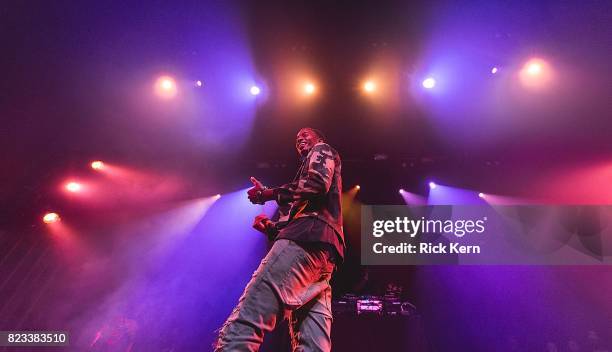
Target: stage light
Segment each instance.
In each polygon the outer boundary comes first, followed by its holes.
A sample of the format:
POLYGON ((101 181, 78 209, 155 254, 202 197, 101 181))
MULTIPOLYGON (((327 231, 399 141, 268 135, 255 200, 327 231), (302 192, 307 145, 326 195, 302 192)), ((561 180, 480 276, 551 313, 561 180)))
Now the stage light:
POLYGON ((163 79, 162 79, 160 83, 160 87, 165 90, 170 90, 174 88, 174 83, 171 79, 165 78, 163 79))
POLYGON ((536 75, 541 74, 542 72, 542 64, 538 62, 531 62, 526 65, 526 73, 533 76, 536 75))
POLYGON ((250 93, 255 96, 260 94, 261 91, 259 87, 254 85, 250 89, 250 93))
POLYGON ((548 63, 540 58, 534 58, 527 61, 519 73, 519 75, 521 82, 524 86, 534 88, 538 88, 543 86, 547 84, 552 78, 552 71, 548 63))
POLYGON ((366 81, 363 85, 363 88, 366 93, 372 93, 377 90, 377 86, 375 82, 368 80, 370 81, 366 81))
POLYGON ((402 188, 402 189, 398 190, 406 205, 423 205, 427 204, 427 202, 425 198, 417 194, 407 191, 402 188))
POLYGON ((493 74, 496 74, 498 72, 498 68, 497 67, 493 67, 491 70, 492 75, 493 74))
POLYGON ((428 77, 422 81, 422 86, 427 89, 431 89, 435 87, 436 83, 436 80, 432 77, 428 77))
POLYGON ((216 195, 212 197, 216 200, 217 200, 221 198, 221 194, 216 194, 216 195))
POLYGON ((479 195, 478 196, 481 198, 485 198, 485 194, 481 192, 477 194, 479 195))
POLYGON ((43 217, 43 222, 48 224, 53 223, 60 221, 60 218, 58 214, 53 212, 52 212, 45 214, 43 217))
POLYGON ((101 161, 94 161, 90 164, 92 169, 96 170, 100 170, 104 168, 104 163, 101 161))
POLYGON ((356 185, 355 188, 355 189, 360 190, 360 185, 356 185))
POLYGON ((437 187, 436 183, 432 182, 429 182, 429 185, 430 189, 435 189, 437 187))
POLYGON ((65 185, 65 189, 70 192, 74 193, 78 192, 82 189, 82 185, 76 182, 69 182, 65 185))
POLYGON ((168 76, 163 76, 158 78, 155 84, 155 90, 158 96, 165 98, 173 98, 177 93, 177 88, 176 83, 174 79, 168 76))
POLYGON ((202 87, 203 83, 201 80, 197 80, 195 83, 195 86, 199 88, 200 87, 202 87))
POLYGON ((310 82, 306 82, 303 87, 304 91, 305 94, 310 95, 314 94, 316 90, 316 86, 312 83, 310 82))

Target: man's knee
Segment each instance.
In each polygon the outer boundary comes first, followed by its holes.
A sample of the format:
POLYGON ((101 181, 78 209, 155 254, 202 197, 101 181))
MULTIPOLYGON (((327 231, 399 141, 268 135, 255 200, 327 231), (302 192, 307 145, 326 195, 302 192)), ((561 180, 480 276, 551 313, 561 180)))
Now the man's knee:
POLYGON ((249 283, 246 288, 238 303, 220 330, 217 341, 216 348, 221 351, 232 346, 259 346, 263 340, 264 334, 274 329, 276 322, 284 317, 284 309, 275 292, 266 282, 257 278, 253 278, 254 282, 249 283))

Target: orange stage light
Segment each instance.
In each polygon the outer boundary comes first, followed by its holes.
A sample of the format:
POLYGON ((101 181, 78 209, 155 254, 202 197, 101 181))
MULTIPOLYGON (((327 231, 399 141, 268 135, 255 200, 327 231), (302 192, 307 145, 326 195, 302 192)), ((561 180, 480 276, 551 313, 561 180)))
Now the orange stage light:
POLYGON ((160 97, 166 99, 172 98, 177 95, 178 89, 175 81, 172 77, 166 76, 161 76, 156 80, 154 87, 156 94, 160 97))

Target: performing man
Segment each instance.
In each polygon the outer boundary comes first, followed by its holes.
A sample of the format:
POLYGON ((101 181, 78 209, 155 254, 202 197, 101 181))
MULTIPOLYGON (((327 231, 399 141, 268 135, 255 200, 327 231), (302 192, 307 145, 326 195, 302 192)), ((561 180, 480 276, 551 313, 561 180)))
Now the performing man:
POLYGON ((256 217, 253 227, 275 242, 247 285, 236 307, 220 330, 215 351, 258 351, 265 333, 273 330, 278 321, 288 317, 293 351, 331 351, 331 325, 332 321, 330 280, 336 265, 343 259, 345 246, 342 225, 341 196, 342 192, 341 163, 339 153, 326 143, 323 133, 313 128, 302 128, 296 136, 296 148, 301 160, 301 164, 292 182, 275 188, 268 188, 251 176, 254 187, 248 190, 248 198, 254 204, 263 204, 268 201, 277 201, 279 208, 279 219, 275 223, 262 214, 256 217))

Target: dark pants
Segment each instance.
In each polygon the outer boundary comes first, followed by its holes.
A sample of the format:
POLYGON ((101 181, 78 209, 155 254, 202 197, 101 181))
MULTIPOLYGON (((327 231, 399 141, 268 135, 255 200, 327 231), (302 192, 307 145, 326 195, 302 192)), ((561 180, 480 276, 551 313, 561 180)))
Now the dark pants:
POLYGON ((215 351, 258 351, 265 333, 273 330, 279 319, 289 318, 293 351, 331 351, 331 288, 329 284, 334 267, 333 253, 325 247, 315 244, 298 244, 290 240, 278 239, 253 275, 237 305, 221 329, 215 351))

